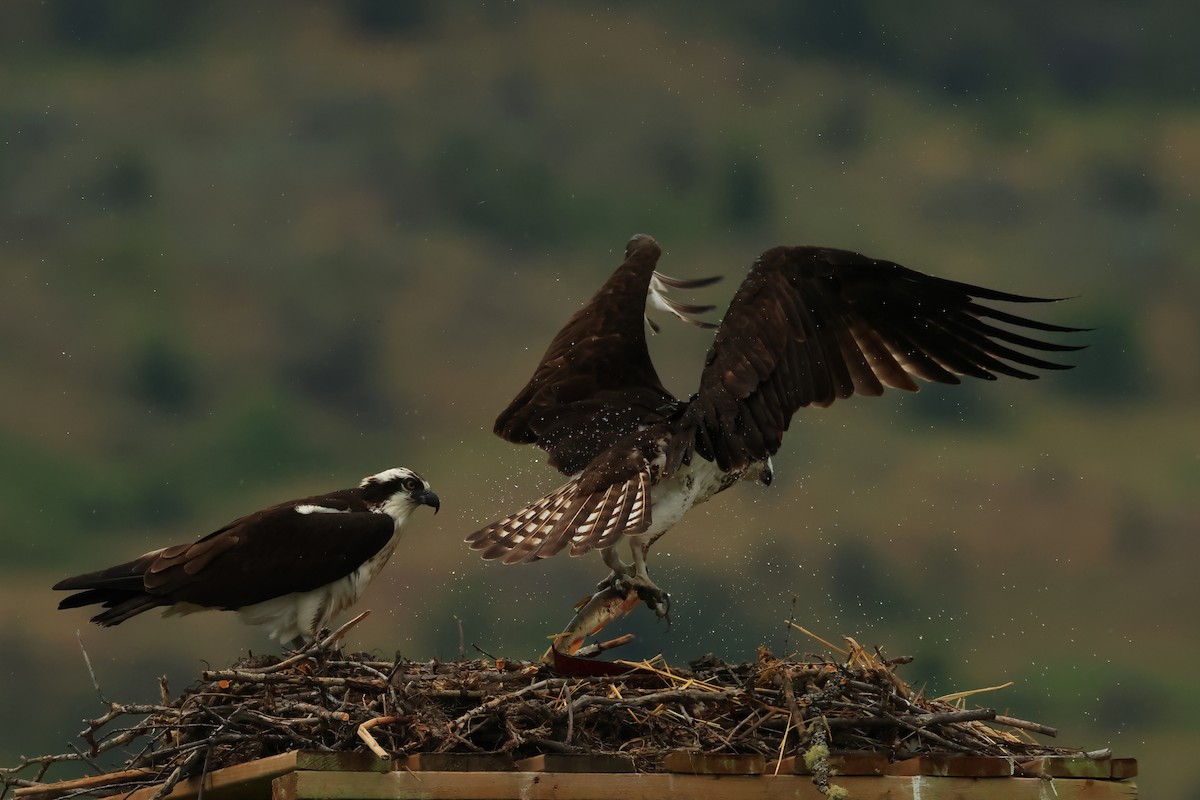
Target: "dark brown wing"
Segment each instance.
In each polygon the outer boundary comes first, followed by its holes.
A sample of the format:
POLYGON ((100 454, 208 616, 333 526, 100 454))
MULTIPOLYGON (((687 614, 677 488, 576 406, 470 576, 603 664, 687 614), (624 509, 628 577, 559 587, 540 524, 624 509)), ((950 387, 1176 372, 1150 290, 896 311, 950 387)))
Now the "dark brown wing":
POLYGON ((575 478, 543 498, 472 533, 466 540, 486 558, 518 563, 548 557, 569 546, 572 556, 609 546, 623 534, 644 532, 651 523, 649 488, 655 479, 690 455, 693 425, 682 439, 672 435, 683 405, 664 388, 650 359, 645 334, 646 308, 658 308, 698 327, 714 327, 694 317, 712 307, 682 304, 665 296, 668 288, 697 288, 718 279, 678 280, 654 271, 662 251, 652 237, 639 234, 628 243, 624 261, 584 307, 575 313, 553 340, 530 381, 495 422, 495 433, 512 443, 536 443, 548 452, 550 465, 575 478))
POLYGON ((579 309, 553 339, 529 382, 496 420, 494 432, 511 443, 536 443, 548 452, 550 464, 565 474, 576 474, 617 440, 635 430, 639 424, 662 419, 674 410, 678 402, 663 386, 648 354, 644 324, 647 295, 661 249, 650 236, 636 236, 628 243, 625 260, 584 307, 579 309))
POLYGON ((1027 379, 1038 377, 1030 369, 1056 370, 1070 367, 1034 356, 1024 350, 1060 352, 1082 349, 1048 342, 1020 333, 1021 329, 1049 332, 1075 332, 1081 330, 1036 321, 981 305, 978 300, 1028 303, 1053 301, 1006 293, 925 275, 899 265, 847 251, 813 247, 777 247, 761 255, 731 303, 708 354, 695 404, 699 407, 698 448, 725 469, 740 467, 775 453, 795 411, 807 405, 825 406, 854 394, 879 395, 885 386, 916 392, 916 379, 957 385, 962 375, 994 381, 998 374, 1027 379))
POLYGON ((93 619, 102 624, 114 624, 155 606, 185 602, 213 608, 234 609, 291 593, 312 590, 345 576, 381 549, 391 537, 395 525, 389 515, 369 512, 355 489, 283 503, 238 519, 194 543, 168 547, 114 567, 66 579, 55 585, 56 590, 84 590, 61 601, 60 609, 99 603, 110 609, 93 619), (343 511, 298 513, 296 507, 319 507, 343 511))

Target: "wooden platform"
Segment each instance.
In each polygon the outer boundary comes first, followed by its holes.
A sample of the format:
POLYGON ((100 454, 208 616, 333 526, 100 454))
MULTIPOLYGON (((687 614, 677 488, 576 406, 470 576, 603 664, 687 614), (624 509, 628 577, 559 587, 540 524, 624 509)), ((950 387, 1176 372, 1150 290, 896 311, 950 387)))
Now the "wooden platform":
MULTIPOLYGON (((515 762, 502 755, 419 754, 391 762, 363 754, 292 752, 218 770, 204 777, 178 783, 167 797, 171 800, 375 800, 422 798, 441 800, 659 800, 668 797, 702 797, 706 800, 775 800, 823 797, 802 764, 790 758, 778 763, 765 762, 760 756, 675 752, 663 760, 663 772, 633 773, 631 762, 619 756, 549 756, 515 762)), ((854 800, 1035 800, 1111 800, 1137 797, 1134 759, 1041 759, 1021 765, 1006 759, 964 757, 917 758, 890 764, 876 755, 836 755, 832 761, 839 772, 829 782, 845 788, 854 800)), ((14 795, 21 800, 48 800, 105 788, 104 775, 92 778, 18 789, 14 795)), ((151 800, 158 787, 149 786, 116 795, 131 800, 151 800)), ((109 782, 112 789, 128 774, 109 782)))

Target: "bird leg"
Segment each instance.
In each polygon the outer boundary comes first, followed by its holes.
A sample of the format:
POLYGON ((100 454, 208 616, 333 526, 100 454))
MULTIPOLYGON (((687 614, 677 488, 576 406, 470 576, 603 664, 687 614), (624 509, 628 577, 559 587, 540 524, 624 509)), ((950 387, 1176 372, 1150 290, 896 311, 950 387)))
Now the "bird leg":
POLYGON ((669 623, 670 598, 668 593, 656 586, 648 575, 645 560, 647 546, 634 541, 631 545, 633 565, 625 564, 615 552, 615 547, 602 550, 602 556, 606 564, 613 570, 611 575, 598 585, 598 589, 613 588, 623 597, 633 590, 651 611, 669 623))

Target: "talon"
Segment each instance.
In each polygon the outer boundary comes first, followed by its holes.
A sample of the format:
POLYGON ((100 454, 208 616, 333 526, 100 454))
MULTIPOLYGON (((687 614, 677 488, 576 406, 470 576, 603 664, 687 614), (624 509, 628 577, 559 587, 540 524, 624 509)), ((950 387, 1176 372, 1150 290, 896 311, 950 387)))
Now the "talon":
POLYGON ((670 600, 669 594, 664 591, 648 579, 634 575, 614 577, 613 586, 615 590, 624 594, 634 592, 641 601, 660 618, 669 620, 670 600))
POLYGON ((643 589, 642 585, 631 575, 613 573, 601 584, 606 588, 610 588, 623 596, 635 591, 641 596, 643 589))
POLYGON ((639 598, 660 618, 665 619, 669 626, 670 599, 669 594, 659 589, 653 585, 648 586, 640 586, 637 590, 639 598))
MULTIPOLYGON (((630 598, 635 604, 639 599, 660 619, 666 620, 668 629, 671 625, 671 596, 660 589, 647 577, 637 573, 616 569, 596 586, 596 593, 593 598, 607 593, 626 598, 624 612, 628 614, 633 605, 628 603, 630 598)), ((576 612, 582 612, 582 606, 576 606, 576 612)))

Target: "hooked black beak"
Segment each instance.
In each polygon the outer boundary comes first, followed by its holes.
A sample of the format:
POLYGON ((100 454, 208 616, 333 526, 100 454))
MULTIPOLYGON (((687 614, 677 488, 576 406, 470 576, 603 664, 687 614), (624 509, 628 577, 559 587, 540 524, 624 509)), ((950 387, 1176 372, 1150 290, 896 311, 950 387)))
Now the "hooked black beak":
POLYGON ((773 479, 773 471, 772 467, 769 463, 763 467, 763 468, 759 478, 760 483, 764 486, 770 486, 773 479))
POLYGON ((417 497, 419 503, 431 506, 434 510, 435 515, 440 509, 440 499, 436 493, 431 490, 426 490, 417 497))

